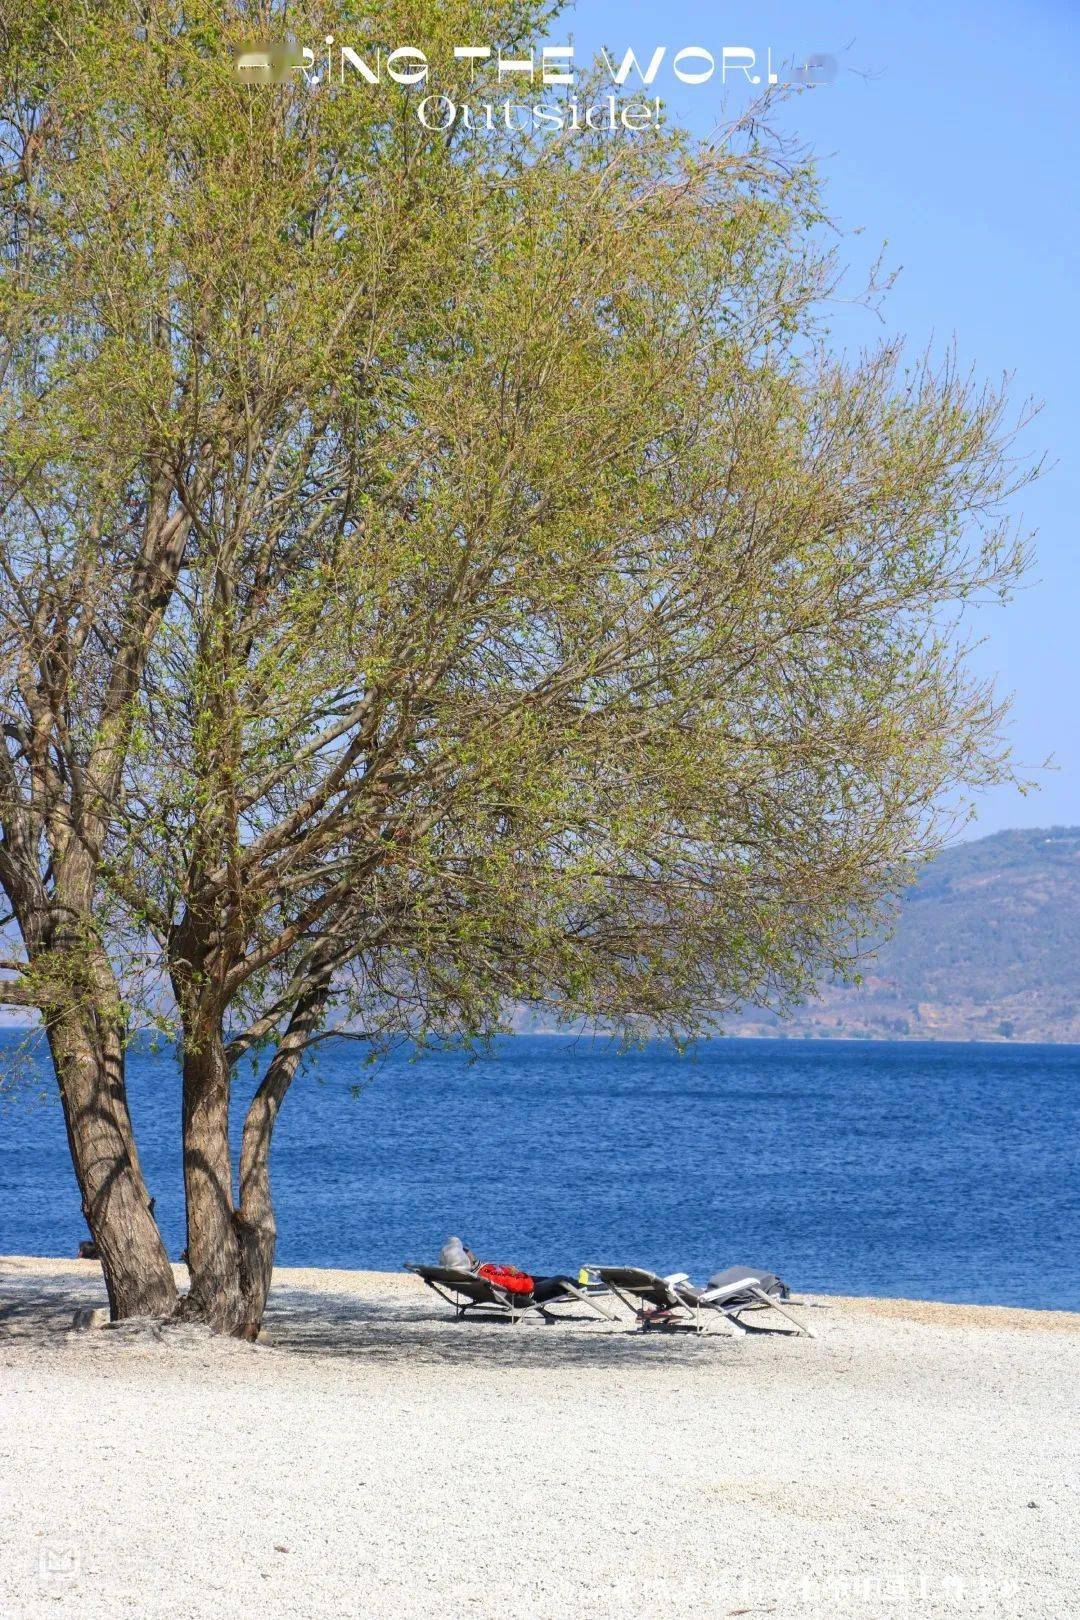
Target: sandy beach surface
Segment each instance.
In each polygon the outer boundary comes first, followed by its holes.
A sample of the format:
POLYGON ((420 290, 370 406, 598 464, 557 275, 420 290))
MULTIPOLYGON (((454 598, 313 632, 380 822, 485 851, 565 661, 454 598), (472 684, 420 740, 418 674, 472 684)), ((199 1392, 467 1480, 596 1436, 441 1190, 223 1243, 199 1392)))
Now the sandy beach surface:
POLYGON ((280 1270, 267 1317, 268 1342, 249 1347, 184 1329, 70 1329, 74 1309, 105 1300, 95 1264, 11 1257, 0 1260, 0 1616, 278 1617, 575 1616, 837 1617, 993 1615, 1061 1620, 1080 1611, 1080 1314, 816 1296, 806 1312, 818 1338, 792 1337, 772 1314, 744 1339, 634 1333, 592 1318, 545 1324, 458 1320, 410 1275, 280 1270))

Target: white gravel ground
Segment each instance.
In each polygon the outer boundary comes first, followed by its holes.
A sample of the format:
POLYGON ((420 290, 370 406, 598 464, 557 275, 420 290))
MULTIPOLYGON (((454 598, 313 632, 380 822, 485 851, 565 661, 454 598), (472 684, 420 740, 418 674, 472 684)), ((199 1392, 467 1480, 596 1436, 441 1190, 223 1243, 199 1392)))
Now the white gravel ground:
POLYGON ((161 1617, 380 1617, 775 1616, 780 1620, 965 1615, 1062 1620, 1079 1612, 1077 1550, 1080 1545, 1080 1315, 818 1298, 811 1313, 817 1341, 761 1331, 741 1340, 633 1333, 583 1319, 551 1326, 456 1320, 410 1276, 281 1270, 267 1321, 272 1343, 250 1347, 173 1329, 162 1338, 126 1330, 66 1331, 75 1307, 104 1299, 96 1266, 10 1257, 0 1261, 0 1616, 161 1617))

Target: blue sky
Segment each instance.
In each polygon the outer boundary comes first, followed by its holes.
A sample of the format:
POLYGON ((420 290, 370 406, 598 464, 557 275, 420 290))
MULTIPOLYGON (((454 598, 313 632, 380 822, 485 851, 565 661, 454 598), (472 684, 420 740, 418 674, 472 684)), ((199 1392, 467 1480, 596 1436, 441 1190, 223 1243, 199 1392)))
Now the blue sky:
MULTIPOLYGON (((937 3, 743 0, 708 7, 685 0, 579 0, 554 31, 572 35, 579 54, 604 45, 616 53, 688 46, 748 45, 784 61, 814 51, 834 52, 842 62, 838 80, 790 102, 777 120, 811 146, 824 162, 831 212, 845 230, 862 232, 841 244, 845 256, 857 270, 887 242, 887 263, 903 270, 886 306, 886 329, 905 333, 915 348, 957 340, 960 357, 992 380, 1011 371, 1016 403, 1033 394, 1044 406, 1022 443, 1033 453, 1045 451, 1053 468, 1023 498, 1024 518, 1039 531, 1037 562, 1027 589, 1010 606, 981 613, 976 628, 989 642, 977 654, 979 666, 1015 695, 1010 737, 1017 762, 1034 767, 1053 754, 1057 769, 1036 773, 1040 790, 1024 798, 1013 789, 993 790, 980 803, 976 834, 1011 826, 1080 823, 1080 725, 1075 714, 1080 673, 1080 461, 1080 343, 1076 338, 1080 275, 1080 119, 1076 83, 1080 51, 1080 9, 1073 0, 941 0, 937 3)), ((686 89, 665 71, 657 86, 671 110, 704 133, 726 114, 719 84, 686 89)), ((874 316, 843 316, 845 341, 871 341, 883 330, 874 316)), ((728 89, 728 116, 740 95, 728 89)))

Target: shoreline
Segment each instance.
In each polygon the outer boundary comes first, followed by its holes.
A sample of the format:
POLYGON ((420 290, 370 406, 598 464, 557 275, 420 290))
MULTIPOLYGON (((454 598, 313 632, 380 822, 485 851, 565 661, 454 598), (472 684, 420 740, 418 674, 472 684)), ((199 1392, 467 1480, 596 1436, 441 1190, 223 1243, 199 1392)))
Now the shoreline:
MULTIPOLYGON (((793 1289, 793 1297, 842 1310, 892 1320, 904 1320, 945 1327, 980 1327, 1046 1332, 1080 1333, 1080 1310, 1007 1304, 935 1300, 897 1295, 858 1295, 793 1289)), ((367 1267, 275 1266, 271 1298, 276 1290, 307 1289, 328 1294, 383 1287, 394 1292, 403 1283, 409 1292, 423 1298, 426 1291, 417 1278, 402 1270, 386 1271, 367 1267)), ((18 1254, 0 1254, 0 1301, 6 1276, 68 1276, 91 1284, 102 1281, 99 1263, 75 1258, 18 1254)), ((187 1267, 181 1262, 171 1263, 179 1286, 187 1284, 187 1267)))
MULTIPOLYGON (((849 1034, 811 1032, 807 1025, 789 1031, 739 1027, 694 1037, 690 1044, 751 1043, 755 1045, 869 1046, 982 1047, 1023 1050, 1045 1048, 1080 1051, 1080 1040, 1066 1039, 1050 1034, 1034 1037, 1004 1036, 993 1032, 977 1035, 940 1034, 923 1031, 905 1034, 894 1031, 879 1035, 853 1031, 849 1034)), ((493 1039, 502 1040, 517 1038, 530 1039, 620 1041, 619 1032, 599 1030, 569 1030, 545 1027, 534 1029, 508 1029, 499 1031, 493 1039)), ((24 1032, 41 1029, 40 1020, 32 1018, 20 1019, 0 1016, 0 1036, 6 1032, 24 1032)), ((133 1031, 133 1041, 148 1037, 162 1043, 162 1049, 169 1045, 151 1025, 133 1031)), ((658 1035, 648 1038, 646 1044, 670 1045, 668 1038, 658 1035)))

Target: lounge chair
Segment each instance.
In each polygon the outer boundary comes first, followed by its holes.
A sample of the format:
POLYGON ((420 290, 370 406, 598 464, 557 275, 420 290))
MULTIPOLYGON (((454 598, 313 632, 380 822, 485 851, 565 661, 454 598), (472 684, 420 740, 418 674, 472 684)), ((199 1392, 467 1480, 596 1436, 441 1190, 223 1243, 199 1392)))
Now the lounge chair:
POLYGON ((709 1295, 714 1291, 722 1292, 724 1312, 737 1316, 747 1310, 774 1309, 787 1317, 808 1337, 816 1337, 813 1330, 787 1308, 790 1298, 790 1292, 786 1284, 773 1274, 761 1269, 734 1266, 713 1275, 706 1284, 703 1299, 707 1306, 709 1295), (738 1292, 730 1292, 732 1286, 739 1288, 738 1292))
POLYGON ((705 1288, 694 1287, 686 1273, 676 1273, 663 1277, 642 1268, 620 1267, 597 1267, 596 1271, 603 1283, 634 1313, 642 1328, 690 1326, 699 1334, 708 1331, 708 1312, 722 1318, 733 1336, 745 1336, 747 1330, 737 1318, 741 1310, 768 1306, 786 1316, 799 1331, 813 1338, 814 1333, 762 1285, 768 1275, 740 1271, 738 1276, 705 1288))
POLYGON ((533 1310, 554 1321, 557 1316, 548 1309, 552 1306, 578 1301, 608 1320, 618 1322, 618 1316, 592 1296, 589 1290, 565 1278, 544 1280, 559 1285, 554 1288, 545 1288, 541 1300, 530 1294, 514 1293, 472 1272, 443 1266, 406 1262, 405 1269, 420 1277, 424 1283, 454 1308, 459 1317, 471 1310, 483 1310, 508 1318, 514 1325, 533 1310))

